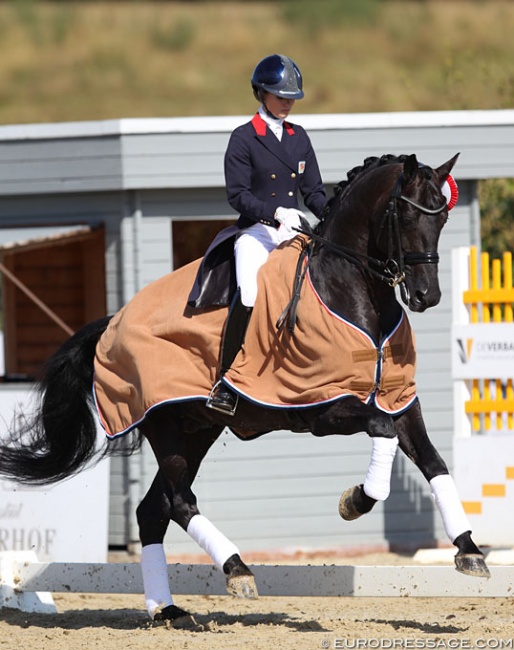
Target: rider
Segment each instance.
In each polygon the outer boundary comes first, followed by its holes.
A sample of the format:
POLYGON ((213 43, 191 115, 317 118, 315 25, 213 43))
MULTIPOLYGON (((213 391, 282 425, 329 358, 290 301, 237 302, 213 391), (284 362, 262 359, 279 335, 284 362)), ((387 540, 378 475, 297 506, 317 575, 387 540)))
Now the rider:
MULTIPOLYGON (((300 218, 306 216, 299 210, 298 193, 300 193, 306 206, 317 218, 321 218, 327 200, 315 154, 308 135, 301 126, 291 124, 286 120, 296 101, 304 97, 302 77, 299 69, 291 59, 281 54, 273 54, 262 59, 255 68, 251 80, 254 97, 262 104, 251 121, 235 129, 230 138, 225 155, 225 177, 228 202, 240 215, 236 225, 240 228, 234 247, 236 274, 238 290, 230 308, 223 337, 220 370, 221 379, 230 367, 244 341, 247 325, 257 296, 257 272, 266 261, 269 253, 281 243, 295 236, 300 225, 300 218)), ((220 379, 215 385, 207 402, 207 406, 233 414, 237 403, 237 397, 220 379)))

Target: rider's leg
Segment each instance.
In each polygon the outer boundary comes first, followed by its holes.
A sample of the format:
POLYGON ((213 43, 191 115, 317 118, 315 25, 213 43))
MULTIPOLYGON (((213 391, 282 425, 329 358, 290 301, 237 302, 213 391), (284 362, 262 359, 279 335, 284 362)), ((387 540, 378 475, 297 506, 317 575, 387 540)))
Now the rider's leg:
MULTIPOLYGON (((236 277, 239 290, 231 306, 225 327, 222 344, 220 370, 220 380, 229 369, 243 344, 249 319, 257 296, 257 274, 260 267, 266 262, 270 251, 274 249, 279 242, 277 229, 261 224, 256 224, 240 233, 236 241, 234 250, 235 254, 236 277)), ((237 397, 221 380, 216 383, 207 402, 208 407, 223 411, 228 414, 234 414, 237 403, 237 397)))
POLYGON ((221 380, 232 364, 244 341, 247 327, 252 310, 252 307, 247 307, 242 303, 239 289, 231 306, 225 326, 222 343, 220 370, 220 379, 216 384, 213 389, 206 404, 209 408, 213 408, 230 414, 234 413, 237 403, 237 397, 221 380))
POLYGON ((240 287, 242 304, 248 307, 254 307, 257 295, 257 274, 262 265, 267 261, 269 254, 279 244, 278 231, 274 228, 260 224, 256 224, 242 231, 236 240, 234 249, 237 286, 240 287))

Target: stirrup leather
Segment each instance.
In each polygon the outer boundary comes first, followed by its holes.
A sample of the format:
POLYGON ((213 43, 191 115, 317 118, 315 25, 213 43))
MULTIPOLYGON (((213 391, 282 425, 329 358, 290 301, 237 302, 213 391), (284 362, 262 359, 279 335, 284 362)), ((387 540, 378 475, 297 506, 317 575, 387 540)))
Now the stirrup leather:
MULTIPOLYGON (((230 416, 234 416, 239 400, 239 394, 231 392, 234 398, 234 404, 232 408, 225 408, 225 406, 216 402, 216 393, 218 388, 223 385, 220 378, 214 385, 211 390, 207 399, 205 406, 212 409, 230 416)), ((231 390, 227 388, 228 392, 231 390)))

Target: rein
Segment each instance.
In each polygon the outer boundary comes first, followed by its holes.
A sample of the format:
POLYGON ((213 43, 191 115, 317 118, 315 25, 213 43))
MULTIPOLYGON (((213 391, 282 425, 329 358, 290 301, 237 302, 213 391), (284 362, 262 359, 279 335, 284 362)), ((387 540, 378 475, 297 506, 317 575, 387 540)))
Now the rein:
POLYGON ((300 228, 294 228, 298 233, 307 235, 311 240, 302 250, 297 265, 291 300, 286 307, 277 321, 276 326, 278 330, 282 329, 288 319, 288 331, 293 332, 296 321, 296 313, 301 290, 308 267, 308 259, 314 248, 314 242, 319 243, 353 263, 361 269, 385 282, 393 289, 400 284, 400 289, 405 295, 407 291, 405 284, 405 266, 424 264, 437 264, 440 258, 437 251, 415 252, 403 252, 401 245, 401 238, 398 209, 398 201, 403 201, 424 214, 431 215, 437 215, 447 208, 446 200, 441 206, 433 209, 419 204, 402 194, 402 185, 403 175, 400 175, 393 189, 387 209, 384 215, 388 228, 388 259, 384 261, 354 251, 346 247, 335 243, 316 233, 306 220, 302 219, 300 228), (395 250, 399 258, 395 260, 395 250), (307 257, 307 264, 303 263, 307 257))

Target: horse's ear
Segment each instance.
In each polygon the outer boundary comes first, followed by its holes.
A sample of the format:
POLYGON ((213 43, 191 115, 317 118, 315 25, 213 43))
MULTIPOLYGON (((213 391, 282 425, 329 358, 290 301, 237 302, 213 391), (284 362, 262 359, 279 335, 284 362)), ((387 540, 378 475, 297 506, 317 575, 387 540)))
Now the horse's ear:
POLYGON ((404 162, 403 175, 403 185, 405 186, 409 184, 416 177, 419 167, 416 155, 412 154, 407 156, 404 162))
POLYGON ((444 183, 454 166, 457 160, 460 155, 458 152, 455 156, 436 169, 435 168, 435 172, 439 178, 442 184, 444 183))

